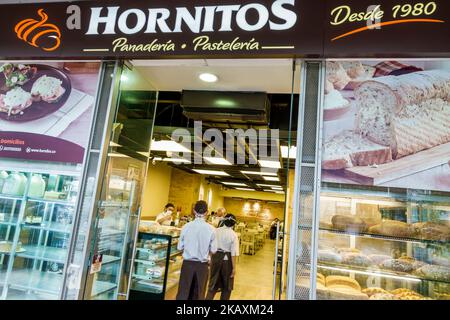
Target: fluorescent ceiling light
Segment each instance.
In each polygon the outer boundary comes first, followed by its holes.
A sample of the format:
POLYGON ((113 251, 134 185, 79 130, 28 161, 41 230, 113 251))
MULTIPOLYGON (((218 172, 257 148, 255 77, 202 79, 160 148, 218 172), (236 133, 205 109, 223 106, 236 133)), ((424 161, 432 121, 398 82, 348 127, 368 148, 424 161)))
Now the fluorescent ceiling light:
POLYGON ((129 80, 128 76, 127 76, 123 74, 121 76, 121 81, 124 81, 125 82, 129 80))
POLYGON ((264 168, 273 168, 280 169, 281 167, 281 165, 279 161, 267 160, 258 160, 259 165, 264 168))
POLYGON ((264 180, 269 181, 275 181, 279 182, 280 181, 278 177, 264 176, 264 178, 263 176, 264 180))
POLYGON ((109 158, 110 157, 125 158, 131 158, 127 155, 118 153, 108 153, 109 158))
POLYGON ((218 77, 216 75, 209 73, 203 73, 199 75, 199 79, 202 81, 210 83, 213 83, 218 81, 218 77))
POLYGON ((288 146, 281 146, 281 150, 282 158, 285 158, 296 159, 296 156, 297 150, 296 146, 291 146, 289 149, 288 146))
POLYGON ((282 190, 284 189, 280 186, 272 186, 271 188, 275 190, 282 190))
POLYGON ((212 157, 204 157, 204 159, 208 164, 221 165, 233 165, 228 160, 224 158, 212 157))
POLYGON ((109 146, 112 147, 121 147, 123 146, 115 142, 111 141, 110 140, 109 146))
POLYGON ((208 175, 219 176, 228 176, 230 175, 223 171, 209 170, 195 169, 191 169, 194 171, 200 174, 208 175))
POLYGON ((279 194, 285 194, 285 193, 284 191, 274 190, 266 189, 263 191, 268 192, 279 194))
POLYGON ((279 185, 267 184, 257 184, 258 186, 263 187, 268 187, 272 188, 276 187, 280 187, 279 185))
POLYGON ((190 163, 192 162, 186 159, 180 158, 167 158, 155 157, 154 160, 157 161, 171 162, 178 163, 190 163))
POLYGON ((182 145, 174 141, 170 140, 165 140, 157 141, 153 140, 151 144, 151 150, 154 151, 178 152, 186 152, 190 153, 191 151, 182 145))
POLYGON ((255 191, 255 189, 245 188, 235 188, 236 190, 245 191, 255 191))
POLYGON ((229 182, 220 182, 225 185, 236 186, 240 186, 245 187, 248 185, 243 183, 229 182))
POLYGON ((277 173, 270 172, 254 171, 241 171, 241 173, 249 175, 254 175, 271 176, 277 176, 277 173))

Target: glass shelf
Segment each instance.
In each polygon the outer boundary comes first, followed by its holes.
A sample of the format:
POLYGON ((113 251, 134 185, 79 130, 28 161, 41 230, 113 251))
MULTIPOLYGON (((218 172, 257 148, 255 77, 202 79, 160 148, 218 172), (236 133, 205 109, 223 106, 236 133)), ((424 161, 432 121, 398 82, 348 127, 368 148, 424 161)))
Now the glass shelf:
POLYGON ((16 256, 23 258, 39 260, 64 264, 66 257, 68 248, 60 248, 50 247, 38 246, 26 245, 21 247, 26 250, 21 253, 17 253, 16 256))
POLYGON ((91 297, 95 297, 100 295, 117 288, 117 285, 115 284, 103 281, 100 281, 96 280, 93 286, 91 297))
MULTIPOLYGON (((12 288, 26 290, 31 290, 50 294, 54 294, 58 295, 60 291, 60 287, 62 283, 63 277, 61 274, 45 272, 35 270, 27 269, 14 269, 9 276, 8 285, 12 288)), ((0 274, 6 273, 5 271, 0 274)))
POLYGON ((11 200, 23 200, 26 198, 23 196, 16 196, 12 195, 0 194, 0 199, 11 200))
POLYGON ((413 274, 401 272, 397 272, 379 268, 377 267, 364 267, 352 265, 347 265, 343 264, 333 263, 318 261, 318 268, 326 269, 335 271, 352 272, 371 276, 375 276, 395 279, 415 282, 428 281, 435 282, 450 283, 450 279, 446 280, 438 280, 417 276, 413 274))
POLYGON ((41 224, 29 224, 22 222, 21 224, 23 228, 34 229, 38 229, 48 231, 63 233, 71 233, 72 231, 72 225, 70 224, 66 224, 55 222, 45 222, 41 224))
POLYGON ((122 260, 120 259, 122 258, 108 255, 103 255, 102 265, 111 264, 116 262, 120 262, 122 260))
MULTIPOLYGON (((370 233, 365 233, 346 231, 324 228, 319 228, 319 231, 342 235, 354 236, 363 237, 374 239, 405 242, 410 242, 420 244, 426 243, 431 244, 447 245, 449 243, 445 241, 434 240, 430 240, 417 238, 410 238, 402 237, 388 236, 370 233)), ((299 226, 299 230, 311 231, 313 227, 309 226, 299 226)))
POLYGON ((75 206, 76 204, 75 202, 71 202, 63 200, 50 199, 40 198, 36 198, 26 197, 26 200, 29 202, 37 202, 48 203, 66 206, 75 206))

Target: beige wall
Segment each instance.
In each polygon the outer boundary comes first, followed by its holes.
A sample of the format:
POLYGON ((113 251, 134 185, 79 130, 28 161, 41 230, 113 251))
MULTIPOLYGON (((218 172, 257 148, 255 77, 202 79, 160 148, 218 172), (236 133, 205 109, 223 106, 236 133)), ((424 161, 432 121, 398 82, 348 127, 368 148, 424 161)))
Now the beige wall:
POLYGON ((265 212, 269 215, 266 217, 262 217, 261 214, 257 217, 252 214, 246 214, 244 210, 244 205, 247 201, 252 205, 255 201, 241 199, 225 198, 224 203, 227 212, 232 213, 237 216, 238 220, 248 222, 252 222, 256 221, 264 223, 265 222, 270 222, 276 218, 283 220, 284 214, 284 202, 274 203, 266 201, 257 201, 260 205, 260 211, 261 213, 265 212))
POLYGON ((148 169, 147 179, 145 188, 145 192, 143 196, 142 205, 142 214, 141 214, 143 218, 154 217, 162 211, 164 207, 168 202, 169 198, 169 193, 171 181, 172 169, 171 167, 164 163, 158 163, 154 165, 150 163, 148 169))
POLYGON ((173 203, 177 207, 181 207, 181 212, 183 215, 187 215, 191 214, 193 204, 198 200, 199 196, 201 180, 201 176, 196 174, 191 174, 186 172, 179 169, 173 168, 172 173, 169 195, 169 202, 173 203))

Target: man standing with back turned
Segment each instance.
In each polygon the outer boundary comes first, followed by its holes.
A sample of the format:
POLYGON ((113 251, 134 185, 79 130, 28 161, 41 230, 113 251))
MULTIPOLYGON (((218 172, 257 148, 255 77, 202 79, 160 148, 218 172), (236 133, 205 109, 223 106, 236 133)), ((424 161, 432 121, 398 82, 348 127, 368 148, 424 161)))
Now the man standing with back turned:
POLYGON ((185 225, 181 232, 178 247, 179 250, 183 250, 183 262, 181 270, 179 286, 177 296, 177 300, 205 300, 206 289, 209 273, 209 269, 208 265, 210 254, 214 254, 217 250, 217 243, 215 237, 215 229, 205 221, 208 210, 208 204, 204 201, 199 201, 195 204, 194 211, 196 217, 195 220, 185 225))

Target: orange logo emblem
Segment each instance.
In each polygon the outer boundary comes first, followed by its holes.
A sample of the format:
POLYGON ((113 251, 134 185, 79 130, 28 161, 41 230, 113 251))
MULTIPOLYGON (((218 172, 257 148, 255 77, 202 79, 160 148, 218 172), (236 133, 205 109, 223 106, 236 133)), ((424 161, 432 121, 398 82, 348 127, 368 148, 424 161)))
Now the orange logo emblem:
POLYGON ((22 40, 35 47, 39 47, 46 51, 53 51, 57 49, 60 45, 61 41, 61 33, 59 29, 56 25, 50 23, 46 23, 48 19, 48 15, 44 11, 43 9, 39 9, 38 14, 42 20, 29 19, 25 19, 16 24, 14 31, 16 32, 18 38, 22 40), (43 46, 42 41, 38 41, 45 35, 54 40, 54 45, 50 47, 47 45, 43 46))

